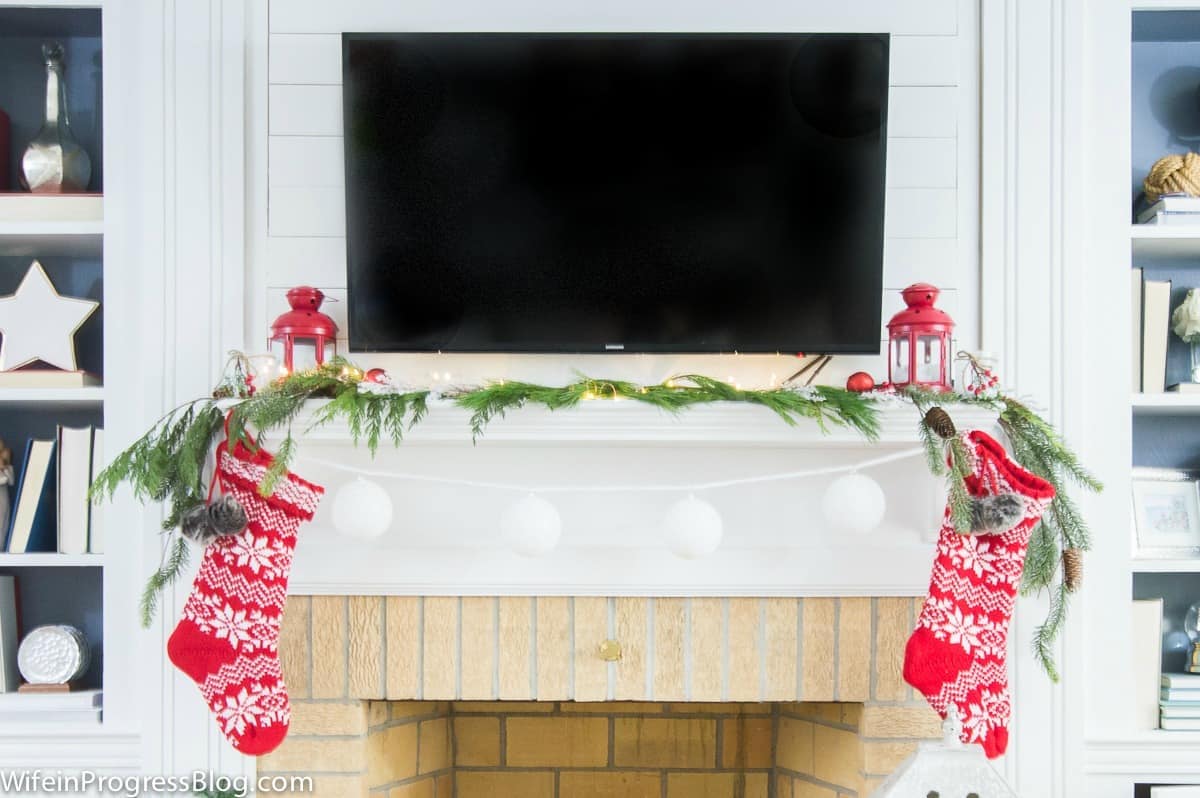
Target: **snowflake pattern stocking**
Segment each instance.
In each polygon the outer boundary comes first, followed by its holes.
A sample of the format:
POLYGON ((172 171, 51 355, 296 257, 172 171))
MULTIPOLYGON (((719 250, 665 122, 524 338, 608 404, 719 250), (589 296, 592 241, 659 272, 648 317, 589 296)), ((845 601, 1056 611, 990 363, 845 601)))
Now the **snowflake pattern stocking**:
POLYGON ((260 756, 276 748, 286 735, 290 718, 290 707, 277 654, 280 625, 298 526, 312 518, 324 489, 289 473, 279 480, 271 497, 262 497, 257 490, 271 462, 271 456, 261 449, 254 453, 239 443, 231 454, 225 445, 219 446, 217 480, 241 503, 250 522, 241 533, 218 538, 204 549, 203 560, 180 621, 169 640, 167 650, 172 663, 197 683, 222 732, 239 752, 260 756))
POLYGON ((962 435, 972 469, 965 483, 974 497, 1014 494, 1022 500, 1025 511, 1011 528, 983 535, 966 535, 956 532, 947 506, 938 541, 928 597, 905 651, 904 676, 943 718, 953 704, 963 723, 962 742, 979 744, 990 759, 1006 751, 1011 710, 1006 663, 1008 628, 1023 569, 1031 532, 1054 495, 1053 486, 1011 460, 1003 447, 986 433, 975 431, 962 435))

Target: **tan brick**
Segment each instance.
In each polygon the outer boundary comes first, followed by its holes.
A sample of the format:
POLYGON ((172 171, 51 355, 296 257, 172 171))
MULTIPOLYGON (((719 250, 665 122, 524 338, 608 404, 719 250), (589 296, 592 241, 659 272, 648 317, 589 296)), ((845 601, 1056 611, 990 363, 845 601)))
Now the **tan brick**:
POLYGON ((686 600, 678 598, 655 598, 654 603, 654 624, 653 697, 659 701, 682 700, 686 697, 685 670, 686 600))
POLYGON ((527 771, 523 772, 501 771, 474 771, 462 770, 455 774, 457 798, 554 798, 554 773, 550 771, 527 771))
POLYGON ((603 598, 582 597, 573 599, 575 626, 574 644, 575 677, 574 700, 579 701, 604 701, 607 697, 609 664, 598 656, 597 648, 608 636, 608 600, 603 598))
POLYGON ((572 648, 570 633, 570 599, 562 597, 537 597, 536 602, 537 624, 536 642, 537 656, 537 698, 542 701, 566 699, 570 697, 570 668, 572 648))
POLYGON ((281 621, 280 639, 278 649, 282 671, 289 695, 294 700, 311 697, 310 679, 311 671, 311 598, 307 596, 288 596, 281 621))
POLYGON ((385 603, 387 644, 386 648, 387 670, 386 696, 390 699, 414 699, 420 696, 419 650, 420 642, 420 598, 388 596, 385 603))
POLYGON ((773 734, 773 720, 769 717, 743 717, 721 720, 723 745, 720 767, 728 769, 747 769, 770 768, 773 764, 772 738, 773 734))
POLYGON ((748 702, 698 702, 670 703, 664 711, 673 714, 703 714, 735 716, 750 715, 770 715, 772 710, 772 704, 768 703, 748 702))
POLYGON ((863 701, 870 699, 870 676, 872 652, 871 625, 872 621, 871 598, 841 598, 839 602, 838 625, 838 654, 837 697, 839 701, 863 701))
POLYGON ((313 596, 311 614, 312 638, 312 654, 314 663, 319 663, 319 667, 314 666, 312 672, 312 697, 317 698, 337 698, 346 696, 347 678, 346 668, 347 656, 347 605, 345 596, 313 596))
POLYGON ((445 714, 448 710, 448 706, 445 702, 425 701, 393 701, 388 703, 391 720, 402 720, 419 717, 437 716, 445 714))
POLYGON ((908 699, 909 694, 908 685, 903 681, 902 669, 904 650, 912 630, 911 607, 913 602, 910 598, 876 598, 876 618, 875 701, 896 701, 908 699))
POLYGON ((729 670, 726 693, 723 698, 739 701, 753 701, 761 698, 761 652, 758 645, 759 637, 760 600, 748 598, 730 598, 729 602, 728 621, 728 656, 729 670))
POLYGON ((290 735, 364 735, 367 730, 367 717, 366 702, 360 701, 338 702, 314 702, 298 701, 291 704, 290 735))
POLYGON ((721 701, 724 697, 722 691, 723 669, 723 658, 721 652, 724 645, 724 622, 723 599, 713 598, 693 598, 691 602, 691 644, 692 682, 689 697, 690 701, 721 701))
POLYGON ((842 714, 841 719, 842 723, 857 729, 861 723, 863 708, 863 704, 859 703, 845 703, 840 706, 842 714))
POLYGON ((509 767, 604 767, 608 760, 608 720, 603 718, 583 717, 510 717, 505 720, 506 762, 509 767))
POLYGON ((765 600, 766 625, 765 630, 766 693, 762 698, 776 701, 798 699, 797 688, 798 614, 801 606, 796 598, 772 598, 765 600))
POLYGON ((532 698, 531 674, 532 632, 532 599, 528 597, 500 597, 499 602, 499 698, 509 700, 528 700, 532 698))
POLYGON ((863 738, 918 738, 933 739, 941 737, 941 721, 937 713, 926 705, 900 706, 880 706, 867 704, 863 710, 860 733, 863 738))
MULTIPOLYGON (((312 791, 299 792, 285 791, 270 791, 270 784, 265 784, 263 789, 258 790, 258 795, 269 795, 273 798, 312 798, 317 795, 323 798, 367 798, 368 792, 365 776, 360 773, 350 775, 319 775, 313 776, 312 791)), ((271 775, 260 771, 259 776, 271 775)))
POLYGON ((500 748, 500 718, 483 716, 457 716, 453 718, 454 741, 454 757, 456 765, 471 767, 479 766, 492 767, 501 765, 500 748))
POLYGON ((417 748, 418 730, 416 724, 406 724, 387 728, 371 733, 367 740, 367 761, 369 785, 373 788, 412 777, 417 774, 417 748))
POLYGON ((613 762, 618 767, 713 768, 716 762, 716 720, 703 718, 640 718, 618 718, 614 720, 614 741, 613 762))
POLYGON ((382 725, 387 722, 390 716, 389 711, 389 702, 385 701, 370 701, 368 704, 368 711, 367 720, 370 727, 382 725))
POLYGON ((802 603, 803 620, 802 661, 802 682, 801 697, 806 701, 829 701, 833 699, 834 685, 834 600, 825 598, 805 598, 802 603))
POLYGON ((496 665, 496 599, 491 597, 463 597, 461 609, 461 698, 468 700, 491 700, 496 698, 494 681, 496 665))
POLYGON ((591 771, 587 772, 571 771, 563 771, 560 775, 558 798, 661 798, 661 776, 656 773, 612 771, 591 771))
POLYGON ((435 783, 435 798, 453 798, 454 794, 454 773, 448 773, 437 776, 435 783))
POLYGON ((419 749, 418 774, 434 773, 451 767, 451 752, 450 723, 448 717, 424 721, 419 724, 419 749))
POLYGON ((364 699, 384 698, 383 652, 382 641, 382 616, 383 598, 378 596, 351 596, 348 601, 349 693, 352 697, 364 699))
POLYGON ((739 784, 739 774, 731 773, 668 773, 667 778, 667 798, 736 798, 741 798, 736 794, 739 784))
POLYGON ((862 759, 862 743, 857 734, 848 731, 817 725, 814 730, 814 749, 820 754, 815 757, 813 774, 820 780, 857 791, 861 779, 862 759))
POLYGON ((814 759, 814 726, 810 721, 800 720, 785 716, 779 718, 776 746, 776 762, 778 766, 799 773, 812 773, 814 759))
POLYGON ((863 779, 861 795, 870 796, 886 779, 886 777, 880 776, 868 777, 863 779))
POLYGON ((781 773, 777 773, 775 777, 775 785, 776 787, 775 798, 793 798, 793 780, 791 776, 781 773))
POLYGON ((458 615, 458 598, 438 596, 424 598, 424 624, 422 664, 423 699, 456 699, 458 615))
POLYGON ((388 793, 388 798, 435 798, 435 779, 429 778, 392 788, 388 793))
POLYGON ((564 702, 560 705, 562 713, 573 714, 661 714, 664 710, 665 705, 661 703, 651 702, 619 701, 611 702, 592 702, 588 703, 564 702))
POLYGON ((766 773, 747 773, 743 775, 743 791, 737 798, 768 798, 770 776, 766 773))
POLYGON ((837 798, 836 791, 827 787, 809 782, 801 779, 793 779, 793 798, 837 798))
POLYGON ((814 702, 791 703, 784 706, 783 711, 788 714, 826 724, 840 724, 842 720, 842 704, 835 702, 814 702))
POLYGON ((623 597, 614 599, 615 639, 620 642, 622 649, 621 659, 615 664, 616 679, 614 697, 619 700, 645 700, 646 696, 647 681, 646 674, 647 663, 646 654, 648 630, 647 623, 648 599, 623 597))
POLYGON ((508 701, 490 702, 474 701, 454 702, 454 710, 456 714, 466 713, 483 714, 500 714, 505 715, 538 713, 536 714, 551 713, 555 710, 555 702, 530 702, 508 701))
POLYGON ((287 738, 280 747, 257 760, 259 769, 264 772, 347 773, 361 771, 364 765, 364 738, 326 739, 302 738, 287 738))
POLYGON ((896 770, 898 766, 916 750, 918 743, 906 742, 865 742, 863 746, 863 770, 865 774, 886 776, 896 770))

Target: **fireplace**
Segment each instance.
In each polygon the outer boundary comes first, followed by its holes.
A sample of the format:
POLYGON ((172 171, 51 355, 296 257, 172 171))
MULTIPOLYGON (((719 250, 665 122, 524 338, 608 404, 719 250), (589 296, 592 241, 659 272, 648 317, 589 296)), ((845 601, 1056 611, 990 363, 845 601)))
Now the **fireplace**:
POLYGON ((917 598, 707 598, 291 596, 286 609, 280 654, 293 704, 291 734, 279 749, 259 761, 260 774, 311 774, 317 795, 439 798, 489 796, 524 798, 686 798, 837 798, 866 795, 922 740, 939 736, 939 719, 899 676, 903 647, 920 605, 917 598))

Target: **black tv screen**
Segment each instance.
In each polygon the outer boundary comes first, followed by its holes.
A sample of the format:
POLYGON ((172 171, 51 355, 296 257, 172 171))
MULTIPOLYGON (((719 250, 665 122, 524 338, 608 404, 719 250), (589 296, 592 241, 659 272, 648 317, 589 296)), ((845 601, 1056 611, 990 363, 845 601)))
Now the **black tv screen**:
POLYGON ((878 353, 880 333, 889 40, 886 34, 610 34, 411 33, 343 35, 345 157, 350 346, 356 351, 651 352, 878 353))

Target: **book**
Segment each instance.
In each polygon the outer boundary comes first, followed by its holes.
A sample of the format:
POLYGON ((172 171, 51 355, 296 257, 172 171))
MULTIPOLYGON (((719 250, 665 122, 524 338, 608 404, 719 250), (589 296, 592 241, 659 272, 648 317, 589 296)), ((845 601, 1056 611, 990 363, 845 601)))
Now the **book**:
POLYGON ((1175 226, 1200 228, 1200 213, 1194 212, 1178 212, 1160 211, 1142 220, 1138 224, 1153 226, 1175 226))
POLYGON ((6 221, 92 221, 99 222, 103 220, 103 199, 101 194, 35 194, 14 192, 0 194, 0 214, 6 221))
POLYGON ((17 606, 17 585, 15 576, 0 576, 0 695, 15 692, 20 682, 20 677, 17 662, 17 655, 20 638, 19 617, 17 606))
POLYGON ((1159 728, 1159 688, 1161 672, 1161 653, 1163 606, 1163 598, 1145 600, 1134 600, 1132 606, 1130 648, 1133 659, 1133 699, 1137 715, 1139 728, 1150 730, 1159 728))
POLYGON ((1200 786, 1192 785, 1177 785, 1175 786, 1151 786, 1149 793, 1150 798, 1200 798, 1200 786))
POLYGON ((1160 691, 1160 700, 1170 702, 1200 702, 1200 689, 1191 689, 1169 688, 1163 687, 1160 691))
MULTIPOLYGON (((94 554, 102 554, 104 550, 104 537, 103 522, 104 506, 93 503, 90 507, 88 541, 88 552, 94 554)), ((95 428, 93 434, 91 469, 89 479, 89 488, 105 465, 103 451, 103 428, 95 428)))
POLYGON ((1200 718, 1163 718, 1160 722, 1160 728, 1164 730, 1173 731, 1200 731, 1200 718))
POLYGON ((1166 363, 1170 326, 1170 306, 1171 282, 1145 280, 1143 284, 1142 390, 1146 393, 1161 393, 1165 391, 1166 383, 1166 363))
POLYGON ((101 386, 102 382, 98 376, 88 372, 47 369, 24 369, 20 370, 0 372, 0 389, 8 388, 13 389, 25 388, 66 389, 101 386))
POLYGON ((77 725, 101 722, 103 711, 99 708, 78 710, 40 710, 36 709, 21 711, 0 711, 0 726, 37 725, 35 724, 77 725))
POLYGON ((1166 673, 1161 675, 1160 684, 1166 688, 1174 688, 1188 690, 1196 690, 1200 691, 1200 674, 1182 673, 1166 673))
POLYGON ((1175 383, 1167 387, 1168 392, 1172 392, 1186 394, 1200 394, 1200 383, 1190 382, 1186 383, 1175 383))
POLYGON ((88 552, 88 536, 90 503, 88 496, 91 474, 93 428, 89 427, 78 428, 59 426, 57 432, 58 449, 57 466, 57 552, 65 554, 82 554, 88 552))
POLYGON ((17 484, 16 499, 7 541, 7 551, 11 553, 52 552, 56 550, 57 526, 55 518, 56 506, 56 441, 31 439, 27 442, 23 467, 17 484))
POLYGON ((1162 718, 1196 718, 1200 719, 1200 703, 1194 702, 1164 702, 1160 708, 1160 714, 1162 718))
POLYGON ((1132 334, 1131 354, 1132 374, 1132 391, 1136 393, 1142 390, 1142 317, 1143 290, 1143 270, 1139 268, 1132 268, 1131 298, 1132 334))
POLYGON ((1160 214, 1170 214, 1174 215, 1187 214, 1193 214, 1200 217, 1200 197, 1195 197, 1184 194, 1167 194, 1161 196, 1157 201, 1140 211, 1137 217, 1139 223, 1144 223, 1160 214))

